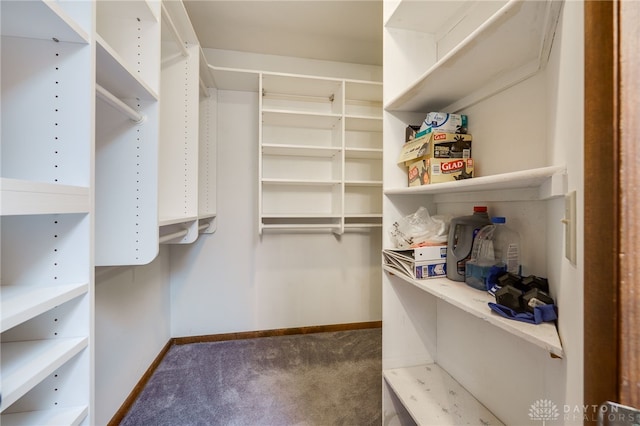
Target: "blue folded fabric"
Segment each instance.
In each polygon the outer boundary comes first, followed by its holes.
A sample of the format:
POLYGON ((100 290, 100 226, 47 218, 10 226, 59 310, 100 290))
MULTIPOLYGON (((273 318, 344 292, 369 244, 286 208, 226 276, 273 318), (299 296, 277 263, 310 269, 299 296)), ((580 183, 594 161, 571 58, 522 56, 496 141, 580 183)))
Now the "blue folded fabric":
POLYGON ((495 312, 506 318, 534 324, 539 324, 543 322, 556 320, 557 318, 556 308, 554 304, 543 305, 534 307, 534 312, 519 312, 500 304, 489 302, 488 304, 491 309, 495 312))

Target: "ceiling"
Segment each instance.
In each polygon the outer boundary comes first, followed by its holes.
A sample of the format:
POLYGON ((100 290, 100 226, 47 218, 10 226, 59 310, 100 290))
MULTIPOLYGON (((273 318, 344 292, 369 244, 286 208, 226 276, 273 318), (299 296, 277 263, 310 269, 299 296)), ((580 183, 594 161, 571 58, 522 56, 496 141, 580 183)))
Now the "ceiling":
POLYGON ((382 0, 184 0, 185 6, 202 47, 247 52, 382 66, 382 0))

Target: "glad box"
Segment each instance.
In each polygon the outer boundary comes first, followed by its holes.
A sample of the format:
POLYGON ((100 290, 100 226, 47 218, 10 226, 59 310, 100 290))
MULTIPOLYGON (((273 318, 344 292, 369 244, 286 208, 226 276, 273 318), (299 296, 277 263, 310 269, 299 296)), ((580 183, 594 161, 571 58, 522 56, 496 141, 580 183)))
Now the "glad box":
POLYGON ((426 160, 426 165, 429 183, 438 183, 473 178, 474 166, 473 158, 453 159, 431 158, 426 160))
POLYGON ((435 183, 454 181, 473 177, 474 167, 474 162, 472 158, 462 159, 449 159, 427 158, 423 158, 416 161, 408 163, 408 186, 418 186, 435 183))
POLYGON ((404 144, 397 162, 399 164, 404 163, 413 162, 421 158, 471 158, 471 154, 472 134, 461 134, 436 132, 434 133, 428 133, 404 144))

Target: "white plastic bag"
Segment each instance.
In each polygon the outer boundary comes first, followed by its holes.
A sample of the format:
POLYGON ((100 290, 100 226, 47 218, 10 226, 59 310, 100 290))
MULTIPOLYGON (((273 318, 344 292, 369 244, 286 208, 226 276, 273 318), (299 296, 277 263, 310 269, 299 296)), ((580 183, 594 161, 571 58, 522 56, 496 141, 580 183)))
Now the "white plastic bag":
POLYGON ((390 232, 391 240, 395 247, 401 249, 405 249, 427 245, 439 245, 447 242, 448 236, 448 229, 451 216, 431 216, 425 207, 420 207, 416 212, 401 219, 393 224, 390 232))

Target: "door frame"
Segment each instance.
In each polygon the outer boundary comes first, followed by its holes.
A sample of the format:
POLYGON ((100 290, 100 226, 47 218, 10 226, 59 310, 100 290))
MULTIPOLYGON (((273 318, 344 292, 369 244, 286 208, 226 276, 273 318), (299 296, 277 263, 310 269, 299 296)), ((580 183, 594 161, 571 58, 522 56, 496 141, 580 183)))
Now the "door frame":
POLYGON ((590 407, 608 400, 635 407, 640 407, 640 285, 633 277, 640 278, 640 262, 635 254, 640 254, 640 165, 640 110, 639 105, 640 83, 636 80, 640 72, 640 32, 635 28, 640 17, 640 3, 633 1, 614 0, 610 1, 585 1, 585 43, 584 186, 585 190, 584 213, 584 403, 590 407))

